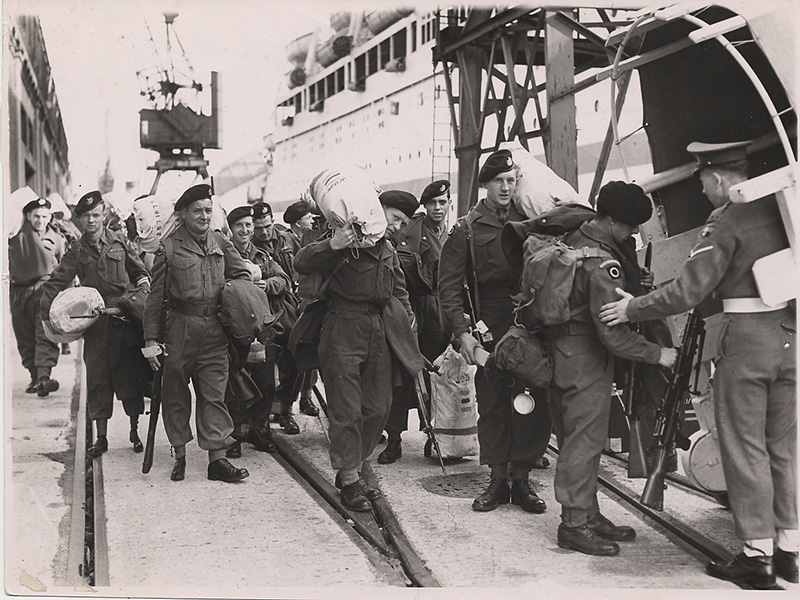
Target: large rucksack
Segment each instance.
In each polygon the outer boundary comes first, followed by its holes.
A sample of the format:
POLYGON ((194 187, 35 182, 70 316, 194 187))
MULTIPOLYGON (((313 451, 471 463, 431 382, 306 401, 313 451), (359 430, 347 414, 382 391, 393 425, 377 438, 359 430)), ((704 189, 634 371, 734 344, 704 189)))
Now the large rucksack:
POLYGON ((564 237, 595 216, 595 211, 581 205, 569 204, 543 213, 535 218, 520 222, 506 223, 501 234, 501 245, 512 270, 512 276, 519 279, 521 292, 515 297, 515 322, 497 344, 493 353, 495 365, 515 375, 528 385, 546 388, 552 378, 553 366, 542 332, 544 327, 564 323, 586 307, 570 308, 569 304, 575 273, 585 259, 596 257, 610 258, 610 254, 598 248, 575 249, 564 243, 564 237))
POLYGON ((587 258, 614 258, 604 249, 593 247, 573 248, 564 242, 565 236, 593 218, 596 213, 591 209, 580 205, 570 204, 546 212, 533 219, 517 223, 509 223, 504 226, 501 241, 507 258, 520 282, 520 293, 515 297, 517 323, 529 329, 538 329, 542 327, 564 323, 585 307, 570 309, 569 300, 576 271, 587 258))

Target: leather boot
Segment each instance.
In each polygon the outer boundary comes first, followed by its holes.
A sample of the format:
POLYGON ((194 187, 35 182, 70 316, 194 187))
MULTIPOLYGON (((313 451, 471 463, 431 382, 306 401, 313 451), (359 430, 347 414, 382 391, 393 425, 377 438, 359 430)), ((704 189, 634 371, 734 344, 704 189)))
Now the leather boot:
POLYGON ((267 452, 274 452, 277 448, 272 436, 268 421, 264 421, 261 425, 256 428, 252 428, 247 432, 246 441, 254 446, 256 450, 267 452))
POLYGON ((557 543, 559 547, 578 551, 582 553, 590 555, 611 556, 618 554, 620 550, 619 546, 615 542, 603 539, 594 532, 587 524, 577 527, 569 527, 562 523, 558 526, 557 543))
POLYGON ((87 451, 87 455, 93 458, 97 458, 108 450, 108 444, 106 436, 98 436, 96 441, 87 451))
POLYGON ((798 583, 798 552, 791 552, 785 551, 776 547, 773 559, 773 565, 775 574, 787 581, 793 583, 798 583))
POLYGON ((222 481, 231 483, 240 481, 249 476, 249 472, 243 468, 235 468, 226 458, 221 458, 209 463, 208 468, 208 479, 222 481))
POLYGON ((303 413, 309 416, 315 417, 319 415, 319 410, 314 404, 310 396, 301 396, 299 403, 299 410, 303 413))
POLYGON ((372 500, 376 500, 383 497, 382 491, 378 488, 370 485, 365 480, 361 479, 362 489, 362 493, 367 499, 372 500))
POLYGON ((300 430, 299 426, 293 418, 291 414, 280 414, 278 418, 278 422, 280 426, 286 434, 292 435, 299 434, 300 430))
POLYGON ((386 448, 378 455, 378 464, 392 464, 398 459, 402 457, 401 439, 392 437, 389 437, 386 448))
POLYGON ((472 503, 472 509, 479 512, 487 512, 495 509, 501 504, 507 504, 510 499, 510 490, 508 480, 504 479, 491 479, 488 488, 472 503))
POLYGON ((617 542, 622 541, 629 541, 634 539, 636 535, 635 531, 632 527, 626 526, 617 526, 598 511, 593 517, 588 520, 587 525, 598 535, 604 539, 617 542))
POLYGON ((770 589, 776 586, 776 579, 771 556, 764 555, 752 557, 748 557, 742 552, 727 563, 710 562, 706 567, 708 574, 714 577, 739 584, 744 583, 756 589, 770 589))
POLYGON ((35 375, 34 375, 25 390, 25 393, 32 394, 32 393, 36 393, 38 390, 38 381, 35 375))
POLYGON ((233 444, 226 450, 225 456, 228 458, 241 458, 242 454, 242 450, 241 441, 235 440, 233 444))
POLYGON ((372 507, 369 501, 363 492, 362 481, 359 480, 351 484, 342 486, 340 496, 342 504, 349 509, 358 512, 366 512, 371 511, 372 507))
POLYGON ((176 459, 171 472, 170 479, 173 481, 181 481, 185 479, 186 457, 180 457, 176 459))
POLYGON ((545 512, 546 508, 546 504, 531 488, 529 482, 527 479, 516 479, 512 480, 511 491, 511 500, 512 504, 520 506, 524 511, 539 514, 545 512))
POLYGON ((129 436, 129 440, 133 445, 133 450, 135 453, 139 453, 143 452, 144 448, 143 444, 138 435, 137 429, 132 428, 129 436))
POLYGON ((43 376, 38 378, 37 385, 37 395, 40 397, 47 397, 49 393, 57 391, 59 388, 59 383, 56 379, 52 379, 48 376, 43 376))

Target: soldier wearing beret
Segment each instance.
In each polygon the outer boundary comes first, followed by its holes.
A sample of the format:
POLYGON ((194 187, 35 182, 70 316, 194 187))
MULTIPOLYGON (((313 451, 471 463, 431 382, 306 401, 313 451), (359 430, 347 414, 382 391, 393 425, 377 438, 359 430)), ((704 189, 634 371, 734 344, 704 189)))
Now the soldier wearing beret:
MULTIPOLYGON (((407 224, 392 236, 405 277, 409 299, 417 321, 417 337, 421 353, 432 362, 443 352, 450 338, 450 332, 443 320, 438 295, 438 273, 444 225, 450 206, 449 181, 439 180, 428 185, 423 192, 421 201, 427 213, 412 214, 417 201, 412 194, 402 191, 386 191, 381 194, 381 200, 385 202, 392 195, 398 195, 400 202, 406 200, 412 215, 407 224)), ((388 438, 387 445, 377 458, 380 464, 391 464, 402 456, 401 437, 403 431, 407 430, 409 409, 415 396, 413 381, 406 381, 403 385, 394 388, 391 410, 386 427, 388 438)))
MULTIPOLYGON (((130 421, 129 439, 135 452, 142 452, 143 445, 138 435, 138 418, 144 411, 144 390, 147 380, 147 365, 141 354, 142 338, 138 325, 129 320, 105 314, 97 317, 95 323, 85 332, 83 356, 86 367, 88 417, 95 422, 97 439, 87 452, 95 458, 108 450, 107 421, 112 415, 114 394, 119 398, 130 421)), ((94 288, 100 292, 107 308, 117 307, 123 294, 131 290, 146 295, 151 287, 148 272, 122 233, 110 230, 105 225, 106 205, 100 192, 92 191, 81 197, 74 211, 80 222, 84 232, 80 239, 73 243, 52 275, 43 287, 41 309, 42 319, 48 319, 51 304, 59 292, 71 286, 75 276, 79 278, 81 285, 94 288)))
POLYGON ((615 525, 601 513, 597 498, 597 478, 601 454, 607 437, 615 356, 670 367, 677 356, 673 348, 662 348, 624 326, 608 328, 599 323, 599 305, 616 296, 615 287, 626 288, 626 269, 622 263, 627 259, 620 247, 651 217, 651 202, 638 185, 612 181, 603 186, 598 195, 596 216, 565 236, 564 242, 574 248, 599 248, 601 252, 582 261, 575 274, 568 304, 578 310, 566 323, 548 328, 546 334, 554 365, 554 376, 549 390, 550 411, 559 446, 559 456, 554 484, 556 500, 563 506, 557 537, 559 546, 592 555, 616 555, 619 551, 618 541, 634 540, 635 532, 631 527, 615 525))
POLYGON ((700 303, 709 293, 723 301, 724 318, 713 380, 715 413, 722 463, 737 535, 744 543, 743 551, 729 563, 709 563, 707 570, 712 576, 761 588, 774 587, 776 574, 791 582, 798 582, 798 551, 800 547, 797 516, 796 387, 796 319, 794 301, 768 305, 761 299, 752 268, 757 260, 790 247, 775 196, 771 195, 746 203, 731 203, 730 188, 747 179, 747 142, 712 144, 695 142, 686 149, 696 157, 697 167, 693 175, 701 181, 703 192, 715 206, 679 274, 668 285, 635 299, 626 294, 622 300, 602 306, 601 319, 609 325, 682 313, 700 303))
MULTIPOLYGON (((470 326, 464 316, 474 305, 474 323, 487 327, 494 341, 498 341, 512 324, 514 320, 512 295, 519 290, 501 246, 501 231, 505 222, 525 220, 525 216, 514 204, 511 197, 517 182, 510 151, 501 150, 490 154, 479 172, 479 181, 486 190, 486 197, 478 202, 466 216, 459 218, 443 245, 440 262, 439 295, 443 312, 451 330, 460 343, 462 356, 471 364, 479 365, 475 352, 480 344, 470 332, 470 326), (470 303, 465 302, 464 287, 466 281, 470 291, 470 303)), ((491 362, 479 367, 475 376, 476 396, 478 407, 478 439, 480 447, 480 463, 490 466, 491 480, 485 492, 473 501, 473 509, 480 512, 491 511, 510 500, 527 512, 542 513, 547 508, 544 502, 530 487, 528 476, 531 468, 545 468, 548 464, 544 456, 551 433, 551 424, 546 401, 539 401, 531 414, 523 415, 512 410, 512 398, 524 390, 523 385, 491 362), (509 488, 509 466, 512 484, 509 488)))
POLYGON ((229 482, 241 481, 250 474, 244 469, 234 467, 225 457, 226 450, 234 443, 232 420, 224 401, 229 369, 228 340, 217 314, 220 293, 226 279, 251 279, 250 272, 231 242, 210 228, 212 217, 212 191, 208 184, 198 184, 186 190, 174 205, 182 224, 163 240, 156 254, 153 269, 153 290, 146 302, 144 320, 145 353, 154 372, 160 368, 160 360, 164 360, 162 386, 162 412, 165 429, 176 459, 170 476, 173 481, 184 480, 186 461, 186 445, 193 437, 189 421, 192 411, 188 382, 191 378, 196 397, 195 415, 199 447, 209 452, 208 479, 229 482), (169 305, 163 357, 158 344, 160 315, 165 297, 169 305))
POLYGON ((50 378, 53 367, 57 364, 59 353, 58 346, 47 338, 42 327, 42 314, 47 318, 47 313, 40 312, 42 287, 58 264, 64 253, 64 240, 50 225, 50 201, 43 198, 34 198, 23 207, 23 224, 18 233, 9 239, 8 255, 10 282, 10 292, 9 296, 12 324, 23 365, 32 378, 26 389, 26 393, 36 393, 43 398, 60 387, 58 381, 50 378))
POLYGON ((404 225, 417 208, 417 201, 396 197, 380 197, 388 226, 385 235, 372 247, 355 249, 357 241, 351 227, 336 228, 332 235, 304 247, 297 254, 295 266, 300 274, 322 273, 328 281, 326 290, 327 306, 318 345, 320 366, 327 394, 331 465, 337 472, 336 483, 341 489, 342 504, 354 511, 371 511, 370 500, 380 498, 380 490, 368 486, 360 477, 363 463, 376 448, 390 411, 394 368, 401 366, 408 375, 414 375, 422 369, 423 363, 412 328, 414 317, 405 287, 405 281, 397 254, 388 238, 404 225))
MULTIPOLYGON (((236 403, 228 403, 234 425, 233 436, 237 441, 227 452, 228 458, 237 458, 241 456, 241 442, 245 440, 253 445, 257 450, 271 452, 275 450, 269 425, 269 418, 275 393, 274 368, 274 359, 269 359, 265 362, 250 364, 247 369, 258 387, 262 397, 247 407, 236 403)), ((291 290, 291 282, 288 276, 270 256, 252 243, 253 231, 253 206, 242 206, 234 209, 226 216, 231 233, 231 240, 242 259, 254 265, 258 270, 258 276, 255 283, 260 286, 271 300, 291 290)))
POLYGON ((303 242, 306 232, 313 228, 314 220, 314 216, 312 213, 310 204, 306 200, 301 200, 290 205, 284 212, 283 219, 290 227, 289 232, 292 236, 297 250, 304 245, 303 242))
MULTIPOLYGON (((258 202, 253 207, 254 234, 253 243, 271 256, 291 279, 293 283, 297 281, 297 275, 293 266, 295 254, 298 248, 292 235, 287 231, 278 229, 275 225, 271 206, 264 202, 258 202)), ((292 406, 298 395, 302 380, 293 357, 286 347, 282 347, 277 360, 279 379, 276 395, 278 403, 278 422, 284 432, 291 435, 299 434, 300 430, 299 426, 292 416, 292 406)), ((318 414, 304 403, 304 407, 312 414, 318 414)))

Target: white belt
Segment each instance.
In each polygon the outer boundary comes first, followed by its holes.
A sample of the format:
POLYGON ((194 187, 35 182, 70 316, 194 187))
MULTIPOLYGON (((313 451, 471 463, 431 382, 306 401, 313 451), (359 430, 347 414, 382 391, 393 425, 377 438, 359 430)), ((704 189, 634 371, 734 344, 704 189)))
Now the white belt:
POLYGON ((733 298, 723 299, 723 309, 725 313, 755 313, 776 311, 784 308, 788 305, 787 302, 782 302, 773 306, 766 305, 758 296, 754 298, 733 298))

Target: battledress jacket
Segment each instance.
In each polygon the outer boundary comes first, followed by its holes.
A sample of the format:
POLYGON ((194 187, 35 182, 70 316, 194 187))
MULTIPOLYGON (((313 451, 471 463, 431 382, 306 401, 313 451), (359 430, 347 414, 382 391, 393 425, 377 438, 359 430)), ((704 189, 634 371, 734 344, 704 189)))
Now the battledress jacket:
POLYGON ((384 238, 371 248, 333 250, 330 245, 330 239, 326 238, 308 245, 301 249, 295 258, 294 267, 299 274, 309 275, 320 270, 328 277, 341 261, 343 265, 332 275, 326 291, 326 296, 331 299, 340 298, 353 302, 365 302, 381 306, 381 314, 387 343, 398 363, 412 376, 423 368, 423 360, 410 324, 415 321, 405 285, 405 279, 397 254, 391 242, 384 238))

